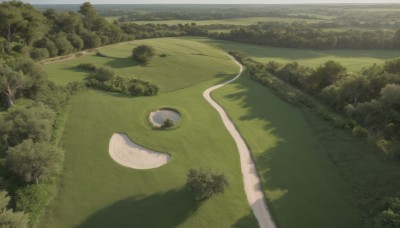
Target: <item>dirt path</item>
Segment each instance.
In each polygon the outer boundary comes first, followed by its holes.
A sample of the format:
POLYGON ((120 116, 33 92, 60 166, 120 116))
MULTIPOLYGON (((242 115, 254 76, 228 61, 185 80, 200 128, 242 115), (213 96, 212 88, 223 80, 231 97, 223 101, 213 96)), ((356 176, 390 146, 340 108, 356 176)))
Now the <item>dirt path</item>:
POLYGON ((93 51, 88 50, 84 50, 79 52, 74 53, 64 56, 59 56, 47 59, 40 61, 39 62, 39 63, 44 65, 57 63, 71 60, 81 56, 92 54, 96 53, 92 50, 93 51), (78 53, 82 54, 78 56, 77 55, 78 53))
POLYGON ((221 117, 225 126, 235 141, 240 155, 241 170, 243 175, 244 186, 248 201, 256 217, 261 228, 274 228, 276 227, 273 221, 266 205, 263 192, 262 192, 260 180, 257 173, 255 165, 252 158, 249 150, 245 142, 232 122, 227 115, 223 108, 219 105, 211 98, 210 94, 215 90, 235 80, 241 76, 244 67, 231 56, 229 56, 236 64, 240 66, 240 72, 232 79, 228 81, 209 88, 203 93, 203 97, 217 110, 221 117))

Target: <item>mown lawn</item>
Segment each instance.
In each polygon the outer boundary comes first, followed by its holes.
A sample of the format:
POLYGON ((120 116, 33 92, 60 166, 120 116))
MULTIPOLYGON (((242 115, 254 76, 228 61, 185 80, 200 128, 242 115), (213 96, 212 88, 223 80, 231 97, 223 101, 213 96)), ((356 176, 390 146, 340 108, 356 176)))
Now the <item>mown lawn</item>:
POLYGON ((69 61, 62 62, 45 65, 49 78, 59 84, 64 85, 70 82, 83 80, 90 72, 75 67, 81 63, 93 63, 99 66, 105 65, 111 67, 121 76, 131 78, 138 78, 158 84, 161 92, 168 92, 188 87, 213 78, 222 78, 224 69, 231 67, 231 63, 228 58, 223 52, 208 45, 194 41, 171 38, 140 40, 132 42, 123 43, 102 47, 98 49, 102 56, 96 55, 83 56, 69 61), (156 55, 148 65, 144 66, 139 64, 130 57, 133 48, 142 44, 152 45, 156 51, 156 55), (166 54, 166 57, 160 57, 161 54, 166 54))
POLYGON ((207 38, 192 37, 191 39, 195 41, 199 41, 210 44, 225 50, 235 50, 244 52, 248 54, 248 56, 259 62, 266 63, 270 61, 276 61, 284 64, 295 61, 303 65, 311 67, 316 67, 329 60, 338 61, 350 71, 354 71, 355 72, 360 70, 364 67, 369 67, 376 63, 380 64, 387 60, 400 57, 400 51, 382 50, 318 50, 302 49, 280 48, 256 45, 233 42, 207 39, 207 38))
MULTIPOLYGON (((42 219, 40 227, 195 227, 257 227, 257 222, 252 214, 244 193, 238 153, 233 140, 227 132, 214 109, 202 98, 202 91, 222 80, 227 80, 237 73, 238 67, 229 59, 217 59, 224 64, 218 69, 219 77, 214 77, 215 57, 201 56, 206 58, 211 68, 203 68, 200 76, 204 76, 198 81, 203 81, 197 85, 152 97, 135 97, 90 90, 73 97, 69 106, 69 113, 62 141, 62 145, 66 153, 64 170, 59 182, 59 191, 55 199, 42 219), (171 153, 172 159, 167 165, 152 170, 136 170, 124 167, 113 161, 108 154, 108 143, 114 132, 125 132, 134 142, 153 150, 171 153), (186 174, 190 168, 211 168, 227 174, 231 184, 226 193, 205 202, 196 202, 185 187, 186 174), (183 115, 176 129, 163 131, 151 129, 146 117, 151 110, 167 106, 175 108, 183 115)), ((173 64, 185 66, 187 57, 173 64)), ((71 70, 60 77, 68 77, 76 73, 71 70)), ((56 67, 65 68, 66 62, 52 65, 56 67)), ((180 76, 193 73, 186 68, 186 72, 182 72, 180 76)), ((124 59, 116 58, 116 64, 124 59)), ((153 77, 149 74, 142 77, 153 77)), ((164 61, 172 61, 171 57, 164 61)))

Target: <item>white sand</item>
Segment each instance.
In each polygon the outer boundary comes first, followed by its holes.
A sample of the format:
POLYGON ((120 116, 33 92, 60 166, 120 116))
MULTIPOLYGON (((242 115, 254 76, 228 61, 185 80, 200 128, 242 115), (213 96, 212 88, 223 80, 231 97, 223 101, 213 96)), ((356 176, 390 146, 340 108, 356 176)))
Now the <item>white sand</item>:
POLYGON ((240 155, 241 168, 243 176, 244 186, 248 201, 256 217, 261 228, 274 228, 276 227, 273 221, 266 205, 264 195, 261 189, 261 184, 257 172, 255 172, 256 168, 252 159, 251 154, 245 142, 234 125, 231 121, 222 107, 220 106, 211 98, 210 93, 215 90, 235 80, 241 76, 244 67, 231 56, 229 56, 236 64, 240 66, 240 71, 237 76, 230 80, 221 84, 219 84, 208 89, 203 93, 203 97, 217 110, 221 117, 225 126, 235 141, 240 155))
POLYGON ((133 142, 129 139, 127 135, 120 133, 114 133, 110 140, 109 147, 109 153, 112 159, 121 165, 132 168, 137 169, 150 169, 159 167, 167 163, 170 159, 170 155, 167 154, 149 150, 138 145, 133 142))

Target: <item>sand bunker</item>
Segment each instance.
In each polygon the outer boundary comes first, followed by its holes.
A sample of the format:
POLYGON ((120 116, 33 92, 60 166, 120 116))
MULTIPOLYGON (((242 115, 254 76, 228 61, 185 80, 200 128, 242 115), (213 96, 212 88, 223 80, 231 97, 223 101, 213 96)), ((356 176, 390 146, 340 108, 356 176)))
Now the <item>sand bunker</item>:
POLYGON ((178 112, 171 109, 160 109, 150 113, 149 118, 149 120, 154 127, 161 127, 164 122, 166 119, 170 119, 176 124, 177 120, 178 122, 180 118, 180 114, 178 112))
POLYGON ((167 163, 170 159, 170 155, 163 153, 149 150, 138 145, 133 142, 129 139, 127 135, 120 133, 114 133, 110 140, 109 147, 109 153, 112 159, 121 165, 132 168, 137 169, 147 169, 156 168, 161 166, 167 163))

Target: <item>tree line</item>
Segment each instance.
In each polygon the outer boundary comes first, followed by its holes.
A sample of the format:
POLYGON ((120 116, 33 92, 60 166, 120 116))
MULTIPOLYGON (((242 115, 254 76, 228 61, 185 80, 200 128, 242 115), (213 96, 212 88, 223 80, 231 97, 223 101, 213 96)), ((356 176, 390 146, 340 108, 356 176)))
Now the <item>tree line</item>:
POLYGON ((39 60, 60 55, 64 55, 84 49, 95 48, 99 46, 128 40, 129 38, 121 29, 118 24, 110 23, 103 17, 99 15, 92 5, 88 2, 81 5, 79 12, 58 12, 52 9, 49 9, 43 12, 37 10, 29 4, 27 4, 17 1, 8 1, 0 4, 0 43, 0 55, 2 60, 6 62, 12 61, 13 57, 30 55, 34 60, 39 60))

